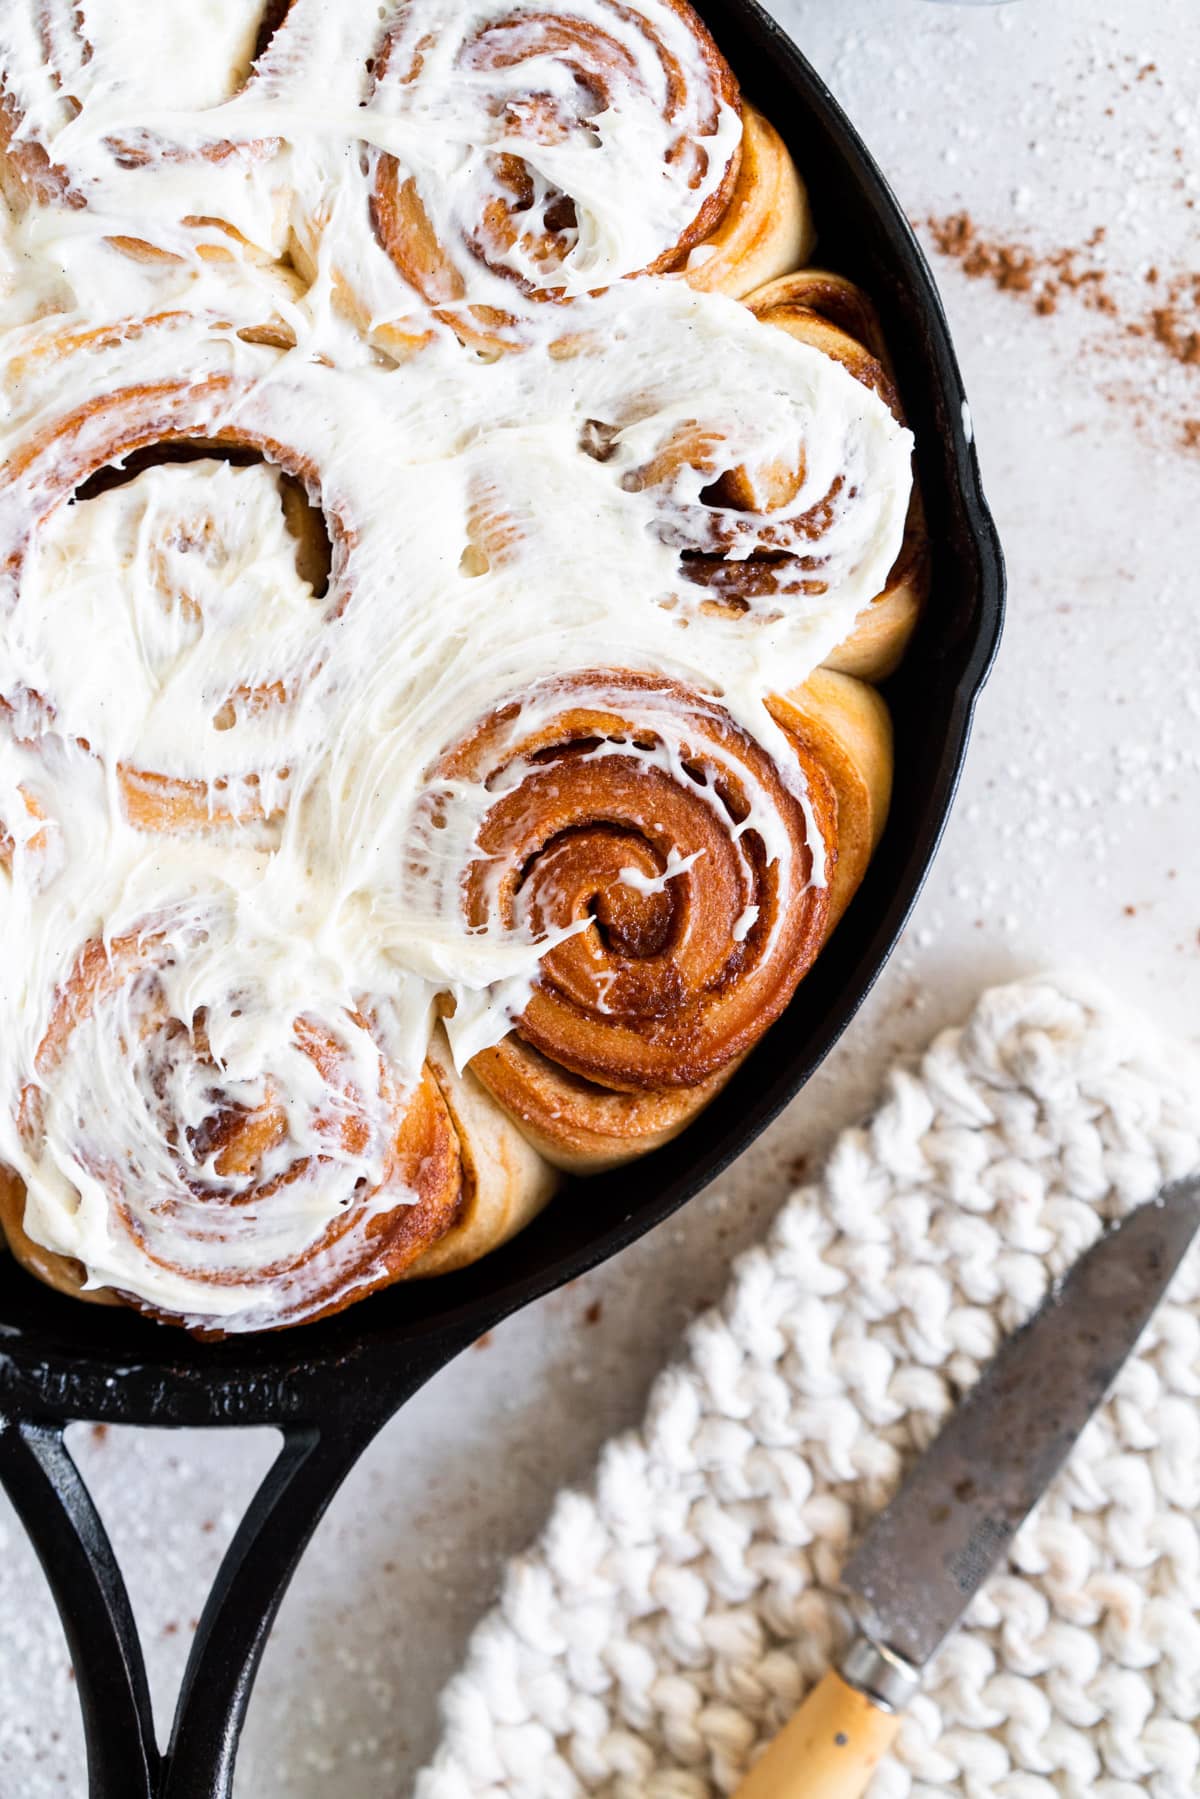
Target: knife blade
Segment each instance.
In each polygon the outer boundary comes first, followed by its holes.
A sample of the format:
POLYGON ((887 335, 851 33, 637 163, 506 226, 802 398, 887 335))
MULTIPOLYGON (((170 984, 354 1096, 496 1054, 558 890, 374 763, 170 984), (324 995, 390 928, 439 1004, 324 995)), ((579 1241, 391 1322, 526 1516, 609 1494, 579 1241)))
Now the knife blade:
POLYGON ((841 1577, 864 1635, 920 1671, 955 1626, 1066 1459, 1081 1432, 1129 1357, 1200 1225, 1200 1181, 1188 1181, 1144 1204, 1102 1235, 1055 1286, 1037 1312, 1003 1343, 979 1380, 913 1469, 890 1504, 874 1519, 841 1577))
POLYGON ((740 1786, 734 1799, 859 1799, 894 1739, 901 1711, 920 1686, 925 1666, 954 1628, 1059 1470, 1132 1352, 1200 1226, 1199 1177, 1169 1187, 1103 1234, 1054 1287, 1033 1317, 1006 1339, 973 1388, 914 1467, 889 1505, 873 1521, 841 1575, 859 1630, 840 1666, 829 1671, 740 1786))

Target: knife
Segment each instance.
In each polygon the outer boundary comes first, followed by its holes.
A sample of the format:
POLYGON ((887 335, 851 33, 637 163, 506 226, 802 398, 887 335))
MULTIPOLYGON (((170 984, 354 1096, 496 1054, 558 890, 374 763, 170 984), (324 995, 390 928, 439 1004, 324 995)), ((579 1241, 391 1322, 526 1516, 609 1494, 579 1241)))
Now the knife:
POLYGON ((926 1667, 1008 1549, 1019 1527, 1054 1478, 1132 1351, 1200 1226, 1200 1178, 1173 1185, 1109 1230, 1079 1259, 1030 1320, 1004 1342, 972 1390, 916 1464, 892 1501, 873 1521, 841 1576, 859 1631, 839 1667, 828 1672, 740 1786, 734 1799, 859 1799, 899 1729, 901 1712, 919 1689, 926 1667))

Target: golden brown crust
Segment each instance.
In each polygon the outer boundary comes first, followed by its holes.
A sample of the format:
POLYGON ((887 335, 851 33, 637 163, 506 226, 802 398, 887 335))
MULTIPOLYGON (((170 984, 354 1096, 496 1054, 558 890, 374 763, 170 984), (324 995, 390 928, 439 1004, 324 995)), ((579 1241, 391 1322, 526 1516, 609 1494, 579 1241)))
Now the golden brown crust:
POLYGON ((931 553, 920 490, 914 483, 901 549, 883 590, 860 616, 851 635, 826 658, 825 665, 830 670, 874 682, 882 682, 899 666, 922 614, 929 593, 931 578, 931 553))
POLYGON ((697 291, 720 291, 738 299, 807 262, 816 240, 806 188, 781 136, 756 108, 743 102, 743 136, 736 183, 721 220, 689 257, 685 279, 697 291))
POLYGON ((782 272, 747 294, 744 303, 761 318, 778 308, 788 308, 813 313, 856 341, 892 373, 886 343, 876 308, 863 290, 844 276, 820 267, 804 267, 782 272))
POLYGON ((797 747, 819 763, 834 789, 837 807, 837 859, 831 875, 826 936, 835 928, 862 880, 883 831, 889 809, 894 769, 893 734, 888 706, 871 685, 825 668, 816 670, 803 685, 771 699, 769 709, 797 747))
POLYGON ((695 1087, 660 1091, 616 1091, 579 1077, 547 1059, 515 1032, 471 1060, 471 1071, 519 1126, 525 1137, 549 1163, 567 1172, 590 1173, 621 1165, 665 1144, 679 1134, 727 1082, 744 1058, 738 1056, 716 1075, 695 1087))
POLYGON ((458 1218, 451 1229, 415 1261, 406 1273, 415 1278, 448 1272, 468 1265, 495 1249, 525 1227, 553 1195, 559 1180, 554 1169, 515 1125, 507 1112, 493 1101, 470 1067, 460 1074, 455 1067, 443 1026, 435 1027, 426 1056, 457 1133, 462 1170, 462 1200, 458 1218))

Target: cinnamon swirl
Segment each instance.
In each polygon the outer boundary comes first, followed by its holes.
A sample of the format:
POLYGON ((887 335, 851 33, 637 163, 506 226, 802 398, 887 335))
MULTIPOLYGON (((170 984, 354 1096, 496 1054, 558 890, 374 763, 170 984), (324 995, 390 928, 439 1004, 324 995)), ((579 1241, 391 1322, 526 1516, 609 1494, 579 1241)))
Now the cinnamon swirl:
MULTIPOLYGON (((465 920, 474 934, 509 933, 548 943, 512 1035, 473 1057, 472 1069, 550 1159, 568 1167, 607 1165, 666 1140, 702 1106, 786 1005, 859 882, 882 825, 890 783, 890 734, 882 701, 841 676, 771 705, 783 730, 769 752, 709 697, 649 675, 614 669, 553 678, 493 713, 440 761, 426 803, 426 841, 473 846, 457 887, 465 920)), ((420 877, 448 880, 455 871, 433 852, 420 877)))

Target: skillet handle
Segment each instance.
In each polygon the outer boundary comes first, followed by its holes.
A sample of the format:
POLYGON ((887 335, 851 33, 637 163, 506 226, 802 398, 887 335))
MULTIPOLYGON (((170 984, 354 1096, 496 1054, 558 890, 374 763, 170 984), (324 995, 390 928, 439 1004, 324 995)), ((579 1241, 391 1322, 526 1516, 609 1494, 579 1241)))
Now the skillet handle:
POLYGON ((199 1622, 182 1682, 170 1740, 154 1799, 232 1799, 235 1757, 249 1699, 270 1629, 301 1555, 339 1486, 385 1419, 376 1417, 352 1426, 292 1424, 283 1427, 283 1446, 254 1496, 222 1562, 199 1622))
POLYGON ((124 1581, 95 1505, 64 1443, 61 1423, 14 1422, 0 1417, 0 1479, 38 1555, 57 1604, 71 1656, 84 1724, 91 1799, 126 1793, 130 1799, 153 1799, 159 1760, 142 1652, 124 1581))
POLYGON ((225 1556, 199 1622, 182 1683, 168 1751, 158 1753, 142 1650, 120 1568, 95 1506, 63 1440, 62 1424, 0 1419, 0 1477, 41 1561, 61 1616, 75 1671, 87 1748, 90 1799, 231 1799, 236 1752, 249 1697, 269 1632, 299 1558, 338 1487, 392 1411, 395 1403, 344 1422, 284 1424, 282 1449, 260 1485, 225 1556))

